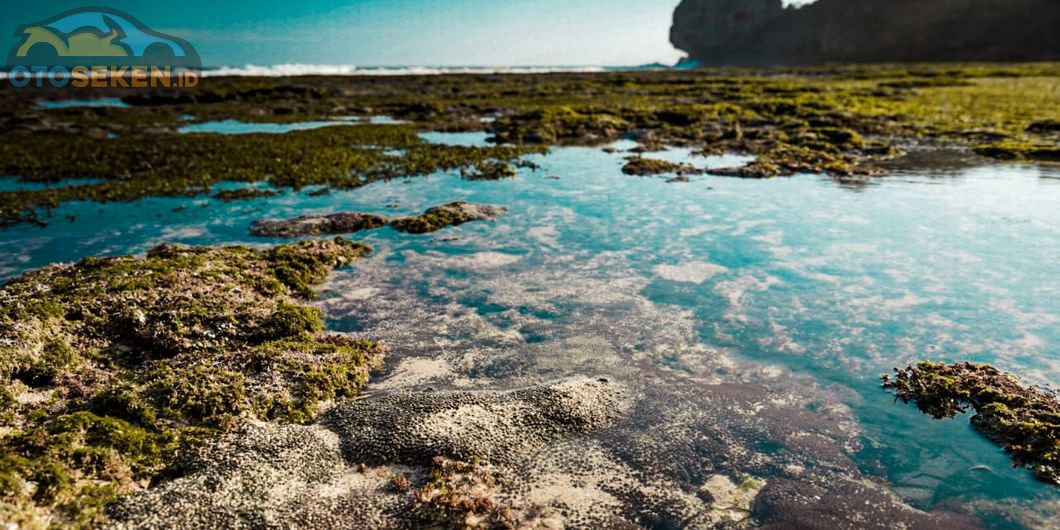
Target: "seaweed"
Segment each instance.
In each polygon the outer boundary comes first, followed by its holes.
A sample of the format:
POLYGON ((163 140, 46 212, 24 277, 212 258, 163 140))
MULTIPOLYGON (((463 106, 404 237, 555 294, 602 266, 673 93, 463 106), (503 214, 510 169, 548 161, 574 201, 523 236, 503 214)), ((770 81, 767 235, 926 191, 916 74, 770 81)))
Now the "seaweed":
POLYGON ((672 173, 680 175, 693 174, 701 173, 702 171, 694 167, 687 164, 679 164, 657 159, 644 158, 639 156, 636 156, 627 158, 627 163, 623 166, 622 171, 624 174, 634 176, 652 176, 672 173))
POLYGON ((458 226, 473 221, 496 219, 505 212, 507 208, 485 205, 474 204, 463 201, 457 201, 451 203, 430 208, 419 216, 394 219, 388 224, 395 230, 412 234, 421 234, 432 233, 449 226, 458 226))
POLYGON ((75 200, 104 202, 129 201, 151 196, 195 196, 209 193, 213 185, 224 181, 249 183, 268 182, 273 188, 246 187, 216 192, 215 198, 226 201, 275 196, 282 188, 298 189, 315 184, 338 189, 356 188, 376 180, 428 174, 445 170, 486 168, 509 163, 530 152, 541 152, 544 148, 446 146, 426 144, 419 139, 414 128, 397 125, 356 125, 290 132, 284 135, 266 134, 227 135, 203 134, 148 134, 132 137, 111 138, 49 132, 12 132, 0 134, 0 174, 18 175, 29 182, 47 182, 60 178, 97 178, 100 182, 32 190, 0 192, 0 225, 41 220, 41 211, 75 200), (405 149, 401 157, 386 155, 380 146, 405 149))
POLYGON ((970 422, 979 432, 1006 449, 1012 456, 1016 465, 1031 468, 1039 479, 1060 486, 1060 400, 1054 391, 1022 384, 1018 378, 988 365, 968 363, 947 364, 923 361, 900 370, 895 368, 896 376, 883 375, 883 388, 894 391, 896 398, 905 402, 914 401, 921 411, 937 419, 951 418, 972 408, 976 411, 970 422))
POLYGON ((742 176, 767 177, 806 171, 844 177, 877 173, 875 163, 896 155, 905 143, 929 141, 1003 159, 1055 160, 1060 107, 1055 104, 1060 68, 1058 62, 1021 65, 867 65, 794 68, 557 74, 412 76, 395 79, 365 77, 261 78, 206 78, 197 89, 172 92, 113 89, 102 95, 123 98, 130 108, 38 109, 31 100, 43 96, 35 91, 0 91, 9 113, 0 117, 0 173, 42 182, 81 177, 99 178, 102 182, 41 190, 0 192, 0 223, 47 222, 47 210, 72 200, 123 201, 155 196, 207 195, 212 185, 222 181, 271 184, 275 190, 319 185, 334 189, 352 189, 375 180, 458 170, 468 178, 508 178, 514 162, 526 154, 544 152, 549 145, 601 145, 623 138, 639 139, 648 150, 675 144, 708 153, 735 152, 757 155, 758 160, 737 172, 742 176), (182 125, 208 120, 235 119, 251 122, 291 122, 381 115, 397 116, 407 123, 394 125, 352 124, 274 135, 175 134, 182 125), (416 135, 422 131, 491 131, 492 147, 430 145, 416 135))
MULTIPOLYGON (((499 487, 507 478, 498 469, 478 461, 466 462, 437 457, 425 482, 414 493, 416 514, 421 525, 449 528, 482 529, 513 529, 518 526, 512 507, 496 498, 499 487)), ((392 482, 393 487, 399 491, 410 489, 408 479, 396 474, 392 482)))
POLYGON ((5 428, 0 436, 0 518, 23 526, 94 527, 106 520, 106 506, 120 495, 140 490, 162 475, 178 456, 238 424, 242 417, 281 422, 308 422, 316 416, 325 402, 357 396, 384 352, 379 344, 325 333, 321 310, 300 303, 332 270, 370 252, 366 246, 341 239, 308 241, 261 250, 244 247, 183 247, 163 244, 142 257, 86 258, 76 264, 54 265, 13 278, 0 288, 0 419, 5 428))

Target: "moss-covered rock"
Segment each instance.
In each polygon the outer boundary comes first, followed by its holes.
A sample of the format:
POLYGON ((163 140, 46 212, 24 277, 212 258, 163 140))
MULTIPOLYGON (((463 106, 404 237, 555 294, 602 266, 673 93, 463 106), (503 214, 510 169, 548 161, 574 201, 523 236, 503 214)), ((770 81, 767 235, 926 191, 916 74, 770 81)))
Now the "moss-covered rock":
POLYGON ((159 246, 143 257, 87 258, 76 264, 55 265, 14 278, 0 288, 0 418, 5 429, 0 431, 0 519, 26 526, 91 527, 103 520, 103 508, 120 494, 143 489, 184 451, 248 418, 285 422, 304 422, 313 418, 325 402, 356 396, 383 353, 381 345, 324 333, 321 310, 299 304, 298 297, 312 296, 312 286, 323 281, 329 271, 369 252, 364 245, 338 239, 303 242, 269 249, 159 246))
POLYGON ((703 172, 695 167, 686 164, 679 164, 657 159, 645 158, 637 156, 627 158, 627 163, 623 166, 622 170, 624 174, 634 176, 653 176, 667 174, 675 174, 679 175, 696 174, 703 172))
POLYGON ((238 189, 220 190, 214 194, 212 198, 227 202, 273 197, 279 195, 279 191, 259 188, 236 188, 238 189))
POLYGON ((979 145, 974 148, 976 153, 987 157, 1006 160, 1020 159, 1041 160, 1060 160, 1060 147, 1057 143, 1045 144, 1032 144, 1015 141, 1005 141, 996 143, 979 145))
POLYGON ((526 154, 545 151, 539 147, 478 147, 435 145, 421 141, 413 127, 398 125, 356 125, 296 131, 284 134, 253 134, 231 135, 203 134, 142 134, 133 137, 101 138, 76 134, 9 132, 0 134, 0 175, 15 175, 32 182, 45 182, 61 178, 93 178, 93 182, 62 187, 0 192, 0 225, 44 219, 42 211, 72 200, 124 201, 153 196, 194 196, 209 193, 215 184, 225 181, 273 184, 274 188, 247 187, 217 191, 214 198, 227 201, 275 196, 281 188, 299 189, 311 185, 325 185, 334 188, 355 188, 379 179, 423 175, 443 170, 492 171, 499 164, 504 166, 526 154), (393 155, 384 148, 402 149, 401 155, 393 155))
POLYGON ((759 156, 758 163, 740 171, 742 177, 809 170, 839 177, 872 173, 873 163, 895 155, 903 143, 929 140, 936 144, 975 147, 984 155, 1002 158, 1055 159, 1060 108, 1056 104, 1060 63, 1017 65, 862 65, 791 69, 618 72, 592 74, 417 76, 392 79, 361 76, 325 78, 207 78, 195 90, 172 92, 112 89, 98 95, 124 98, 129 108, 39 109, 35 99, 64 96, 40 91, 1 91, 0 101, 8 111, 0 116, 0 173, 39 183, 81 177, 101 179, 84 185, 0 192, 0 223, 47 222, 47 209, 72 200, 110 201, 206 194, 218 181, 268 182, 278 189, 322 185, 336 189, 351 188, 379 179, 430 174, 442 170, 460 170, 468 178, 507 178, 523 154, 545 152, 545 145, 598 145, 624 138, 636 139, 651 150, 666 145, 690 146, 706 153, 738 152, 759 156), (390 125, 361 123, 276 134, 175 134, 182 125, 209 120, 237 119, 249 122, 295 122, 377 114, 396 116, 408 123, 390 125), (491 131, 495 147, 428 145, 416 135, 421 131, 491 131))
POLYGON ((431 233, 449 226, 457 226, 471 221, 492 220, 504 214, 508 210, 503 207, 475 204, 464 201, 457 201, 451 203, 430 208, 420 216, 395 219, 390 222, 390 226, 399 231, 414 234, 422 234, 431 233))
POLYGON ((970 420, 976 429, 1011 453, 1017 464, 1029 467, 1043 480, 1060 486, 1060 400, 1054 391, 1022 384, 1018 378, 988 365, 967 363, 947 364, 922 361, 897 371, 895 376, 883 375, 884 387, 894 391, 897 397, 905 402, 914 401, 919 409, 937 419, 951 418, 971 407, 977 412, 970 420))
POLYGON ((387 219, 377 215, 354 212, 341 212, 327 215, 302 216, 292 219, 273 220, 269 219, 255 221, 251 227, 251 234, 261 237, 281 237, 286 238, 332 234, 348 234, 381 227, 387 224, 387 219))

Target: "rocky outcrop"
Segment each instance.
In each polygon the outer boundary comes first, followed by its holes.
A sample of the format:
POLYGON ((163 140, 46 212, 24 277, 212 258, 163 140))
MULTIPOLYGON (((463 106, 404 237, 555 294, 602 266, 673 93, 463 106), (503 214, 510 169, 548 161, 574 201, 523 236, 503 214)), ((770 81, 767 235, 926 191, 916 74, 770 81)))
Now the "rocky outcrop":
MULTIPOLYGON (((460 527, 464 524, 431 525, 440 507, 450 511, 462 503, 452 496, 454 472, 482 474, 477 464, 461 464, 435 458, 449 455, 510 465, 545 447, 614 425, 628 410, 632 401, 625 386, 607 380, 581 377, 510 391, 433 392, 392 394, 338 405, 317 425, 281 425, 245 421, 239 432, 215 441, 177 465, 172 478, 144 492, 128 496, 111 508, 112 522, 108 530, 194 529, 217 528, 246 529, 313 528, 322 529, 460 527), (433 466, 429 468, 391 467, 392 463, 433 466), (432 488, 450 492, 441 497, 432 488)), ((487 496, 481 502, 495 505, 487 496)))
POLYGON ((952 418, 972 407, 976 414, 970 418, 972 425, 980 432, 1006 449, 1017 463, 1032 469, 1039 479, 1060 487, 1060 397, 1055 391, 1023 384, 1018 378, 988 365, 966 363, 947 364, 922 361, 900 370, 896 368, 894 377, 883 375, 884 388, 894 391, 897 398, 905 402, 914 401, 921 411, 938 419, 952 418))
POLYGON ((781 0, 683 0, 675 11, 671 40, 676 47, 689 53, 691 59, 704 65, 795 65, 835 62, 996 61, 1060 60, 1060 3, 1050 0, 823 0, 799 8, 784 7, 781 0))
POLYGON ((251 234, 260 237, 289 238, 330 234, 347 234, 379 228, 388 225, 401 232, 416 234, 432 233, 447 227, 461 225, 472 221, 493 220, 507 212, 507 207, 475 204, 460 200, 448 204, 432 207, 419 216, 399 218, 390 221, 378 215, 353 212, 342 212, 324 215, 303 216, 290 219, 264 219, 253 221, 250 230, 251 234))
POLYGON ((387 223, 386 219, 377 215, 352 212, 342 212, 334 214, 313 216, 305 216, 283 220, 258 220, 253 223, 250 230, 252 235, 263 237, 275 237, 286 238, 332 234, 348 234, 381 227, 387 223))
POLYGON ((464 201, 455 202, 431 208, 419 216, 413 217, 401 218, 391 221, 390 226, 399 231, 414 234, 422 234, 431 233, 449 226, 458 226, 472 221, 493 220, 504 214, 508 208, 488 205, 475 204, 464 201))

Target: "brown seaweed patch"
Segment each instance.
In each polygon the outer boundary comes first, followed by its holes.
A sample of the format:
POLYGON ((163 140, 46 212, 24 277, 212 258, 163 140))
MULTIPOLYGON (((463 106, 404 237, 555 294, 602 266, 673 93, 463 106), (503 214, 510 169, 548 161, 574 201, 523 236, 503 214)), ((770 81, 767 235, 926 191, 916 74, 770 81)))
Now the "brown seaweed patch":
POLYGON ((914 401, 921 411, 938 419, 951 418, 971 407, 977 412, 970 420, 976 429, 1011 453, 1017 466, 1025 466, 1033 470, 1039 479, 1060 486, 1060 401, 1053 390, 1023 385, 1018 378, 988 365, 966 363, 946 364, 923 361, 903 369, 895 369, 897 376, 883 375, 883 387, 895 392, 897 398, 905 402, 914 401))

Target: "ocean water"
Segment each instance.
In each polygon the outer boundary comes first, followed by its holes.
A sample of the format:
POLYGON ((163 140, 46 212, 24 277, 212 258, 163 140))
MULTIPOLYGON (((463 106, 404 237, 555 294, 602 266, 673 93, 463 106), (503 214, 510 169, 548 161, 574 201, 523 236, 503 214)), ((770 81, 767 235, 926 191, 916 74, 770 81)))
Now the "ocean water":
POLYGON ((308 130, 334 126, 347 125, 360 121, 355 117, 350 118, 337 118, 332 120, 285 123, 251 122, 245 122, 233 119, 189 124, 177 129, 181 133, 206 133, 229 134, 243 134, 256 133, 279 134, 300 130, 308 130))
POLYGON ((37 103, 37 107, 43 109, 57 109, 79 107, 128 107, 130 106, 118 98, 102 98, 98 99, 75 99, 48 101, 41 101, 37 103))
MULTIPOLYGON (((128 203, 72 203, 55 209, 49 227, 17 226, 0 230, 0 277, 89 255, 140 253, 159 243, 267 245, 280 241, 250 237, 247 230, 253 219, 360 210, 389 216, 414 215, 433 205, 459 200, 507 206, 508 214, 493 222, 472 223, 425 236, 402 235, 388 228, 351 235, 375 248, 373 256, 335 274, 320 296, 332 329, 385 340, 392 351, 377 388, 504 387, 578 374, 630 380, 651 402, 627 428, 629 436, 694 425, 713 433, 734 433, 728 445, 759 452, 766 465, 708 452, 680 461, 682 466, 750 474, 769 480, 791 466, 813 469, 814 458, 852 463, 841 472, 874 482, 920 510, 957 506, 976 513, 992 528, 1048 527, 1060 513, 1060 492, 1016 468, 1003 451, 971 430, 966 417, 938 423, 880 390, 879 375, 919 359, 986 361, 1044 386, 1060 382, 1060 167, 996 164, 943 172, 895 172, 859 185, 841 185, 824 176, 806 175, 763 181, 692 175, 687 183, 622 175, 623 154, 572 146, 531 158, 542 167, 506 181, 472 182, 450 173, 383 182, 319 197, 290 191, 269 199, 224 203, 208 198, 154 198, 128 203), (731 418, 756 412, 719 410, 680 425, 651 424, 679 400, 708 412, 719 387, 744 383, 748 392, 778 391, 787 401, 766 406, 753 435, 731 418), (828 454, 801 447, 790 434, 804 429, 836 441, 828 454)), ((746 160, 738 157, 691 157, 686 150, 644 155, 710 167, 732 166, 746 160)), ((426 140, 480 145, 483 135, 429 133, 426 140)))
MULTIPOLYGON (((245 122, 233 119, 201 122, 187 125, 178 129, 180 133, 247 134, 254 133, 279 134, 294 131, 316 129, 326 127, 348 125, 362 123, 385 125, 394 125, 405 123, 390 116, 371 116, 364 118, 354 116, 350 117, 338 117, 327 120, 317 121, 279 123, 259 122, 245 122)), ((187 115, 188 121, 195 118, 187 115)))
POLYGON ((342 64, 289 64, 259 65, 250 64, 241 66, 225 66, 203 69, 203 77, 224 76, 282 77, 314 75, 337 76, 386 76, 464 74, 509 74, 562 73, 593 73, 611 70, 620 70, 633 68, 610 68, 598 66, 580 66, 558 67, 554 66, 528 67, 428 67, 422 66, 364 67, 342 64))

